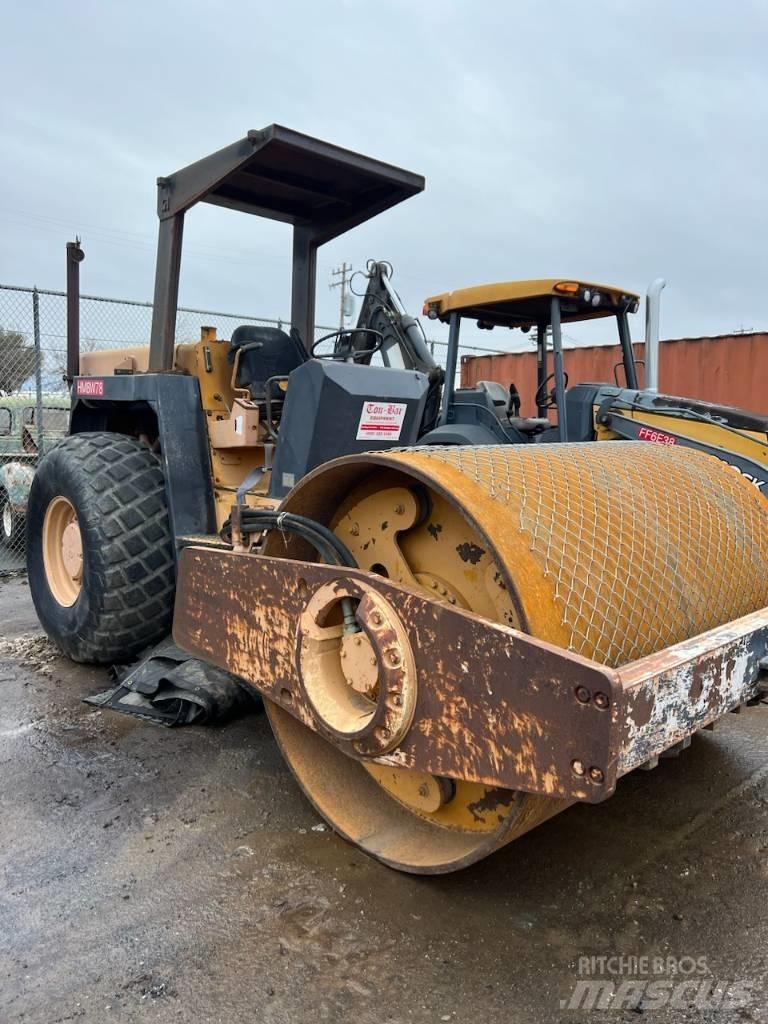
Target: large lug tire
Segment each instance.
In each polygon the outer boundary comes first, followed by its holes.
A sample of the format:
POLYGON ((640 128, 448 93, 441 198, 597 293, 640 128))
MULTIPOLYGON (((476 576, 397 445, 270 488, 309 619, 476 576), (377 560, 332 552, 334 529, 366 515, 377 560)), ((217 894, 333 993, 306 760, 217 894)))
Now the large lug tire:
POLYGON ((15 551, 21 552, 23 548, 25 530, 24 525, 24 515, 13 506, 5 489, 0 486, 0 544, 15 551))
POLYGON ((49 636, 73 661, 95 663, 125 662, 169 633, 171 623, 175 584, 174 547, 169 523, 163 473, 158 457, 136 439, 113 433, 85 433, 69 437, 41 459, 34 478, 27 507, 26 540, 29 583, 38 618, 49 636))

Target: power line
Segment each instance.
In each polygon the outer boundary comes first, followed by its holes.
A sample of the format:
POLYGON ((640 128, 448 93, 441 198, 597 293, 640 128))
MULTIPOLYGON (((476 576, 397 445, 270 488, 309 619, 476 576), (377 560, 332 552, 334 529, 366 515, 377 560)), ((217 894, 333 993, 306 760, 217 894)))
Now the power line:
MULTIPOLYGON (((93 238, 103 244, 112 245, 144 251, 155 251, 156 241, 151 234, 126 231, 122 229, 84 222, 77 218, 66 219, 33 213, 22 209, 16 210, 0 207, 0 219, 6 223, 58 235, 64 230, 71 231, 76 230, 85 231, 93 238)), ((245 266, 253 266, 254 262, 263 258, 263 254, 257 251, 234 248, 228 244, 221 248, 193 243, 185 246, 185 255, 197 260, 204 260, 212 262, 222 262, 245 266)))

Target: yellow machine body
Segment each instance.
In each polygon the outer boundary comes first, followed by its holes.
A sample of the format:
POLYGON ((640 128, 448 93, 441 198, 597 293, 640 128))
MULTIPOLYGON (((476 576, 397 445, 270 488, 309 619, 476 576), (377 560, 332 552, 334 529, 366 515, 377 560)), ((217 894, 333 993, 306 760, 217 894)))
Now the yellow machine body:
MULTIPOLYGON (((768 438, 764 431, 735 429, 716 422, 691 419, 681 421, 680 417, 650 412, 644 409, 627 409, 624 415, 635 422, 648 427, 657 434, 648 433, 650 443, 668 445, 670 436, 681 435, 701 444, 718 448, 722 453, 733 453, 751 460, 759 466, 768 467, 768 438)), ((598 440, 615 440, 621 438, 617 432, 599 422, 599 407, 595 407, 595 432, 598 440)))
POLYGON ((342 502, 331 523, 352 551, 361 567, 381 572, 404 583, 422 583, 418 572, 445 580, 460 605, 614 668, 657 651, 768 604, 766 516, 768 512, 759 495, 740 476, 699 453, 677 448, 660 453, 649 445, 585 443, 565 446, 497 446, 426 448, 376 457, 376 463, 428 481, 432 519, 398 534, 397 516, 387 509, 382 469, 374 477, 381 517, 369 516, 374 528, 363 544, 355 516, 356 495, 342 502))
MULTIPOLYGON (((251 401, 247 391, 235 385, 237 366, 228 358, 229 341, 217 338, 216 328, 202 327, 199 342, 178 344, 174 350, 173 370, 196 377, 199 384, 201 402, 207 425, 217 528, 221 527, 230 514, 238 489, 250 474, 262 467, 265 471, 244 495, 244 503, 256 507, 277 505, 266 497, 270 479, 270 470, 265 457, 265 446, 272 440, 256 403, 251 401)), ((81 372, 83 376, 102 376, 122 372, 146 372, 149 355, 148 346, 136 346, 81 353, 81 372)))

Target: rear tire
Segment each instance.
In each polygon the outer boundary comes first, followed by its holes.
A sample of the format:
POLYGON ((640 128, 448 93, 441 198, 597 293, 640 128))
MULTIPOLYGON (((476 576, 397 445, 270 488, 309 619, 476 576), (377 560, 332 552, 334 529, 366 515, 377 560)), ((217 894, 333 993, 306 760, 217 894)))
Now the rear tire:
POLYGON ((168 517, 163 473, 158 457, 135 438, 111 433, 86 433, 70 436, 41 459, 32 484, 27 508, 26 529, 27 562, 30 588, 39 619, 49 637, 74 661, 99 663, 124 662, 168 634, 171 625, 175 584, 174 548, 168 517), (67 506, 81 540, 82 568, 62 585, 61 565, 72 565, 71 521, 68 552, 57 568, 55 546, 57 512, 67 506))

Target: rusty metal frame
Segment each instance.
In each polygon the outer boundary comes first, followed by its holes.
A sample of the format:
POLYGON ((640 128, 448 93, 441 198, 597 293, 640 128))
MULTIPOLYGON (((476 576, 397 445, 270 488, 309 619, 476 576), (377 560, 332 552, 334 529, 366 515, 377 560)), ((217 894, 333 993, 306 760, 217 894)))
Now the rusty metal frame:
POLYGON ((611 796, 619 777, 664 752, 731 710, 752 700, 764 687, 761 664, 768 651, 768 608, 618 669, 612 669, 475 614, 429 598, 426 594, 368 572, 308 562, 191 547, 181 551, 173 637, 182 647, 244 678, 259 692, 357 760, 374 748, 327 734, 319 723, 303 688, 300 670, 302 617, 318 589, 337 584, 340 594, 359 595, 358 622, 374 640, 375 622, 367 621, 363 598, 371 591, 395 610, 408 636, 415 665, 415 704, 410 727, 394 748, 367 760, 505 788, 594 803, 611 796))
POLYGON ((275 124, 250 132, 242 139, 157 181, 159 230, 149 362, 149 371, 166 371, 172 367, 184 220, 185 213, 200 201, 283 222, 293 226, 293 256, 291 320, 307 347, 313 343, 317 249, 321 245, 425 189, 422 176, 275 124))
POLYGON ((620 741, 617 763, 618 774, 622 775, 647 762, 724 715, 757 697, 764 689, 763 663, 768 653, 768 607, 622 667, 618 672, 623 698, 620 741))

